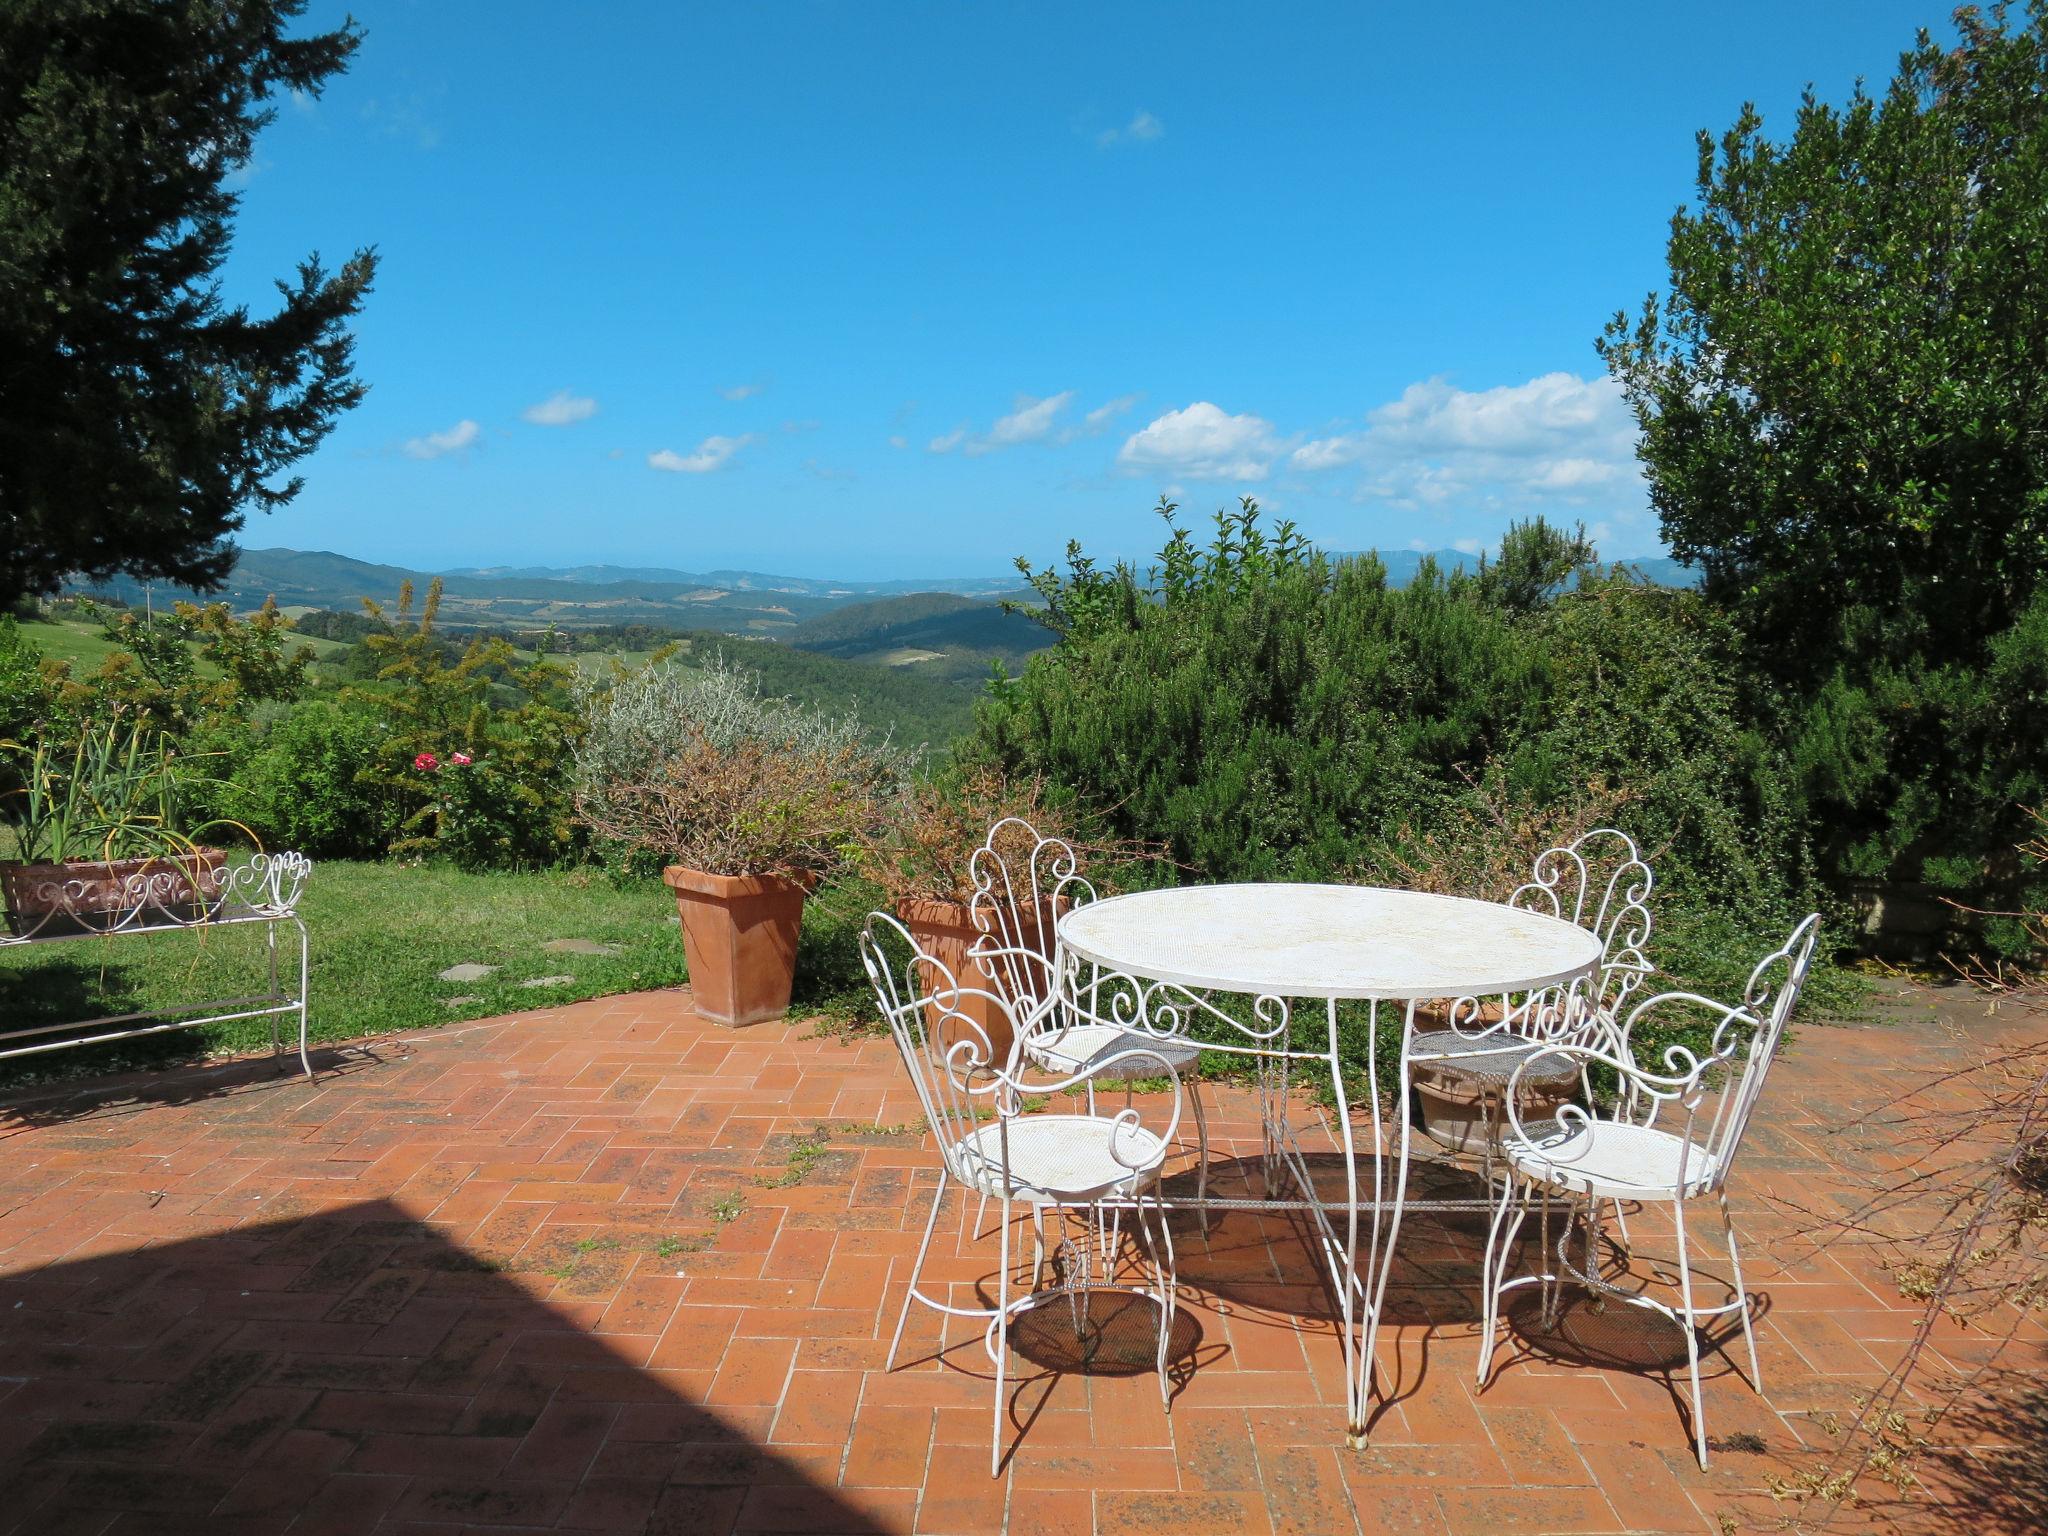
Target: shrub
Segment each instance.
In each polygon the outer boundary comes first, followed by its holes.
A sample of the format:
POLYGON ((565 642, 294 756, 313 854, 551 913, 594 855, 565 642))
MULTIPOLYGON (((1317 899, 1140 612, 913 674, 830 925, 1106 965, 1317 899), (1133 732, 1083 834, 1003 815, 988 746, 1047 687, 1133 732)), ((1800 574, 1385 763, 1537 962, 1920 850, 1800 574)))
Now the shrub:
POLYGON ((624 850, 713 873, 815 876, 844 863, 884 788, 903 776, 903 755, 866 741, 856 717, 828 717, 761 694, 757 678, 719 658, 696 668, 661 662, 612 682, 586 681, 577 691, 584 732, 575 755, 575 802, 578 814, 597 836, 624 850))
POLYGON ((858 834, 857 868, 891 904, 920 898, 965 903, 973 890, 968 862, 998 823, 1012 817, 1026 822, 1041 833, 1079 845, 1085 843, 1072 807, 1049 801, 1045 783, 1038 778, 1008 778, 994 765, 949 766, 934 774, 911 778, 881 807, 881 814, 858 834))
MULTIPOLYGON (((1268 530, 1251 502, 1218 517, 1214 542, 1199 548, 1163 506, 1172 532, 1155 568, 1102 570, 1072 547, 1065 572, 1029 572, 1060 642, 984 703, 971 753, 1072 795, 1121 837, 1164 837, 1171 862, 1193 880, 1336 879, 1423 886, 1498 898, 1519 882, 1536 852, 1608 821, 1636 836, 1659 874, 1659 945, 1652 956, 1738 981, 1815 895, 1790 765, 1747 725, 1728 623, 1701 599, 1593 568, 1585 540, 1533 523, 1511 530, 1499 561, 1449 577, 1427 564, 1407 589, 1393 588, 1376 558, 1333 560, 1307 547, 1284 522, 1268 530), (1686 936, 1691 916, 1726 915, 1686 936)), ((1182 879, 1162 863, 1140 879, 1182 879)))
POLYGON ((268 848, 292 850, 323 858, 380 858, 400 831, 399 803, 375 778, 390 729, 377 713, 358 704, 316 697, 297 704, 267 726, 231 771, 223 811, 249 827, 268 848))

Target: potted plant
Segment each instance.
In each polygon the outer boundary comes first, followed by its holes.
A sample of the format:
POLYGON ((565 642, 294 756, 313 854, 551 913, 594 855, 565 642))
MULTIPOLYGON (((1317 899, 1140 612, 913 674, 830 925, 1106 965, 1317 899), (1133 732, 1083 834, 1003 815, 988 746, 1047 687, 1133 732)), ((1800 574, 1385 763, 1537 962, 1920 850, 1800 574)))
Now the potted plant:
POLYGON ((901 771, 901 755, 867 741, 855 717, 831 718, 761 693, 753 675, 717 657, 699 667, 663 662, 613 680, 580 683, 579 702, 586 728, 575 759, 577 813, 596 835, 632 859, 659 861, 677 903, 689 976, 698 1012, 717 1022, 738 1026, 782 1015, 789 1006, 804 899, 818 877, 843 861, 883 787, 901 771))
MULTIPOLYGON (((1034 849, 1020 822, 1044 835, 1075 841, 1069 817, 1046 803, 1038 780, 1008 780, 994 767, 955 768, 905 782, 878 821, 861 836, 857 862, 861 873, 882 890, 921 950, 945 967, 964 994, 956 1000, 933 996, 933 1010, 955 1007, 985 1031, 998 1061, 1006 1056, 1012 1042, 1011 1013, 978 994, 1008 998, 1001 964, 984 969, 971 953, 981 931, 973 919, 974 857, 998 826, 1009 821, 1007 841, 999 836, 992 855, 1023 878, 1034 849)), ((1066 901, 1048 890, 1041 894, 1042 913, 1019 912, 1020 919, 1031 931, 1018 936, 1024 944, 1050 951, 1049 928, 1066 901)), ((934 976, 925 978, 928 987, 943 984, 934 976)))
POLYGON ((14 835, 16 859, 0 864, 0 876, 10 928, 20 936, 110 931, 153 913, 185 920, 205 916, 220 898, 225 855, 196 837, 228 822, 189 823, 185 808, 189 790, 200 781, 160 735, 138 720, 124 724, 118 717, 99 724, 86 724, 74 740, 43 738, 32 747, 15 741, 0 744, 14 759, 20 783, 6 797, 0 813, 14 835))

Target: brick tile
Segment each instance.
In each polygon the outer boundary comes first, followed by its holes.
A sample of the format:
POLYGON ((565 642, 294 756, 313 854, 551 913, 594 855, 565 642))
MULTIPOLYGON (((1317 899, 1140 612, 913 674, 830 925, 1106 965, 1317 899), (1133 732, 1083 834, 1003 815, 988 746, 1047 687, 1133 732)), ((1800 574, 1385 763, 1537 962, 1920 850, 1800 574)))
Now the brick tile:
POLYGON ((707 1400, 715 1404, 771 1404, 781 1401, 795 1352, 795 1340, 784 1338, 734 1339, 726 1350, 707 1400))
POLYGON ((1206 1492, 1196 1493, 1137 1491, 1107 1487, 1096 1493, 1097 1517, 1101 1530, 1125 1533, 1155 1532, 1165 1536, 1257 1536, 1271 1530, 1266 1511, 1255 1494, 1206 1492))

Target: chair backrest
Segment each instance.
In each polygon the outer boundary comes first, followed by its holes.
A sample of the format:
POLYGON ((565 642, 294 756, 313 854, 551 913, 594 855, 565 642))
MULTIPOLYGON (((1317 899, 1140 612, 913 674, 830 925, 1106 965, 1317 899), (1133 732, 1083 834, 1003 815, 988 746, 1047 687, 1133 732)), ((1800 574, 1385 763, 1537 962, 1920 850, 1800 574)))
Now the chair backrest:
POLYGON ((1602 943, 1601 971, 1585 1000, 1592 1005, 1584 1023, 1599 1033, 1611 1031, 1628 998, 1652 971, 1645 952, 1654 925, 1648 903, 1655 877, 1630 837, 1615 828, 1600 828, 1585 833, 1571 843, 1546 850, 1533 863, 1530 880, 1510 894, 1508 905, 1561 918, 1591 931, 1602 943))
POLYGON ((1078 855, 1066 840, 1045 835, 1019 817, 1007 817, 993 825, 984 844, 969 857, 970 919, 978 935, 968 949, 976 964, 1006 994, 1015 1015, 1037 1014, 1053 994, 1057 918, 1071 908, 1096 899, 1093 885, 1079 873, 1078 855))
MULTIPOLYGON (((1013 1113, 1015 1096, 1001 1061, 997 1061, 989 1034, 963 1005, 991 995, 960 984, 946 964, 922 950, 905 927, 892 916, 871 912, 858 942, 862 961, 883 1016, 901 1055, 925 1116, 949 1163, 956 1163, 959 1146, 990 1113, 1013 1113)), ((997 997, 995 1007, 1007 1013, 1008 1003, 997 997)))
POLYGON ((1797 925, 1784 943, 1754 967, 1739 1004, 1727 1005, 1687 993, 1664 993, 1636 1005, 1623 1025, 1624 1043, 1655 1014, 1688 1011, 1696 1024, 1703 1012, 1712 1022, 1709 1045, 1703 1052, 1681 1042, 1668 1045, 1661 1053, 1662 1070, 1634 1066, 1626 1048, 1612 1064, 1621 1069, 1621 1097, 1615 1118, 1653 1124, 1669 1105, 1683 1117, 1683 1124, 1665 1116, 1661 1126, 1712 1155, 1713 1173, 1707 1187, 1719 1187, 1736 1156, 1808 974, 1817 943, 1820 915, 1811 914, 1797 925))

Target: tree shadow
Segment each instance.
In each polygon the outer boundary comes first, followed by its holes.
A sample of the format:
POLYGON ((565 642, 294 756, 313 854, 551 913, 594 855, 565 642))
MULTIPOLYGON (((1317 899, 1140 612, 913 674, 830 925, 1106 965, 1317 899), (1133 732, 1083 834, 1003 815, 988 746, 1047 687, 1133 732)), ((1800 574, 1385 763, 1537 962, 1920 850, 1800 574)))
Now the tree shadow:
POLYGON ((704 1406, 676 1383, 680 1377, 710 1381, 716 1359, 667 1361, 682 1371, 646 1369, 582 1319, 536 1298, 581 1251, 540 1258, 530 1272, 469 1250, 385 1200, 195 1238, 66 1260, 0 1280, 0 1531, 230 1532, 411 1529, 413 1524, 631 1529, 673 1535, 751 1528, 876 1532, 885 1527, 797 1461, 764 1444, 766 1416, 704 1406))

